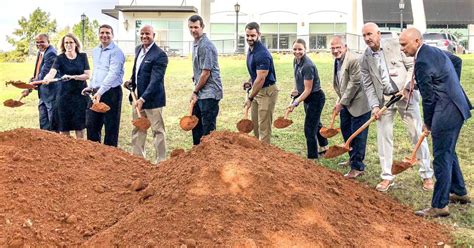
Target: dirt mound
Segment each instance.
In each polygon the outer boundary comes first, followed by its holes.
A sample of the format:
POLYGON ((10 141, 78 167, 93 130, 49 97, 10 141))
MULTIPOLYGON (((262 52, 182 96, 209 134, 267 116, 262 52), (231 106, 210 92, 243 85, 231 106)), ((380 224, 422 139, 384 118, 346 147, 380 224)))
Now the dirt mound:
POLYGON ((31 129, 18 129, 0 133, 0 247, 30 247, 73 246, 80 245, 95 235, 114 225, 139 206, 148 193, 146 189, 142 191, 149 184, 154 168, 147 162, 118 149, 109 147, 86 141, 79 141, 63 135, 31 129))
POLYGON ((83 245, 100 247, 121 246, 164 247, 312 247, 344 247, 435 246, 440 242, 449 243, 449 235, 445 228, 414 215, 413 210, 378 192, 358 182, 344 179, 341 175, 299 157, 258 141, 249 135, 227 132, 215 132, 203 139, 202 143, 191 150, 163 162, 150 180, 147 197, 143 199, 143 204, 109 228, 95 235, 83 245))

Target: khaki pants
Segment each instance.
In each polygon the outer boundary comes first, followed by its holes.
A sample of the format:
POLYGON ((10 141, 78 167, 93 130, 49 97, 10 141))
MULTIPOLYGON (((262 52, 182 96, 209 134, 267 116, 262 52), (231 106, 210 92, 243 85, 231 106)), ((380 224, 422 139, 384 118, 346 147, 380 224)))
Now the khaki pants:
POLYGON ((254 127, 254 135, 260 140, 266 143, 270 143, 271 135, 272 130, 271 130, 273 119, 273 114, 275 107, 277 99, 278 93, 278 89, 275 84, 261 89, 254 99, 251 106, 251 116, 254 127))
MULTIPOLYGON (((141 113, 143 117, 148 118, 151 123, 151 129, 153 137, 153 145, 156 151, 155 161, 154 162, 158 164, 161 161, 166 159, 166 142, 164 122, 163 120, 162 113, 163 108, 156 108, 152 109, 142 109, 141 113)), ((138 156, 146 157, 145 146, 147 131, 141 131, 134 127, 132 131, 132 153, 138 156)), ((138 118, 136 108, 133 108, 132 113, 134 120, 138 118)))

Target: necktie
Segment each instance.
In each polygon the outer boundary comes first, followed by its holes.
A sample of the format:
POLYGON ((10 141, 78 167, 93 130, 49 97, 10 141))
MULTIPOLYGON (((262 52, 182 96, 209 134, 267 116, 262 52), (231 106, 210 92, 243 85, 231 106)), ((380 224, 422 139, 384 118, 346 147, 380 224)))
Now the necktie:
POLYGON ((35 79, 38 80, 38 76, 40 72, 40 68, 43 58, 43 54, 41 53, 39 53, 38 58, 36 65, 35 74, 35 79))

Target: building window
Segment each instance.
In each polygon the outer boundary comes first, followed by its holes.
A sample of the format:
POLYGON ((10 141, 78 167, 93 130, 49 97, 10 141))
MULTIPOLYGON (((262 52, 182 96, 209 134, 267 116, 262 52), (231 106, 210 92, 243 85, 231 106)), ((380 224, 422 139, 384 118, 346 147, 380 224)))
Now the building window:
POLYGON ((262 41, 268 49, 274 51, 287 50, 291 50, 291 46, 293 41, 297 38, 297 23, 262 23, 261 25, 262 41))
POLYGON ((329 43, 332 38, 336 35, 344 35, 346 31, 346 23, 310 23, 310 27, 309 48, 310 50, 325 49, 329 49, 330 45, 329 43))
MULTIPOLYGON (((236 37, 236 28, 235 23, 210 23, 210 38, 214 43, 220 54, 221 53, 232 53, 236 51, 236 45, 235 47, 236 37)), ((245 39, 244 35, 245 23, 239 23, 238 31, 239 35, 239 43, 237 46, 237 50, 242 52, 245 47, 245 39)))
POLYGON ((136 20, 136 45, 140 44, 140 29, 145 25, 151 25, 154 29, 156 34, 155 39, 156 44, 164 50, 169 53, 177 53, 181 54, 183 46, 183 21, 165 20, 136 20))

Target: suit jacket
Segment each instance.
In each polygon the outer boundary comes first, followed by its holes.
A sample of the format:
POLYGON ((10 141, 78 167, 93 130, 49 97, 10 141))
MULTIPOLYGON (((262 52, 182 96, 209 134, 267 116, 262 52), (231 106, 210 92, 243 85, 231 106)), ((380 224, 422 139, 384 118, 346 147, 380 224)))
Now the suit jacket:
POLYGON ((450 122, 450 115, 445 111, 453 106, 459 110, 464 120, 471 117, 469 102, 461 86, 459 79, 461 63, 451 62, 450 58, 440 49, 426 45, 422 45, 418 52, 416 60, 415 71, 416 81, 422 96, 423 116, 425 124, 430 128, 432 127, 434 116, 438 113, 437 117, 440 125, 450 122), (455 65, 458 67, 456 70, 455 65))
MULTIPOLYGON (((141 45, 136 47, 135 52, 136 56, 135 58, 131 80, 133 90, 137 89, 138 98, 142 98, 146 101, 143 105, 143 109, 150 109, 162 107, 166 106, 166 97, 164 83, 164 78, 168 62, 168 58, 165 52, 154 43, 146 54, 138 70, 137 77, 135 75, 137 59, 142 47, 141 45)), ((132 99, 130 95, 129 99, 132 99)))
MULTIPOLYGON (((462 59, 455 55, 447 51, 445 51, 443 50, 448 57, 451 61, 453 65, 459 80, 461 79, 462 61, 462 59)), ((462 89, 465 96, 467 100, 468 105, 471 110, 473 109, 473 107, 467 95, 463 89, 462 89)))
MULTIPOLYGON (((367 48, 361 58, 360 67, 361 65, 362 81, 371 108, 375 106, 381 107, 384 103, 384 95, 389 95, 405 88, 405 86, 411 79, 413 71, 413 57, 407 57, 400 49, 400 45, 397 39, 388 39, 383 41, 381 46, 384 54, 385 60, 389 74, 391 85, 385 88, 382 83, 381 75, 378 68, 376 58, 372 56, 372 53, 370 47, 367 48), (396 84, 396 88, 392 87, 396 84)), ((416 90, 413 95, 413 103, 417 103, 419 100, 419 94, 416 90)))
POLYGON ((357 117, 362 115, 366 113, 370 110, 368 103, 367 97, 362 87, 361 82, 360 67, 359 62, 357 56, 348 49, 344 56, 344 58, 340 70, 340 77, 338 81, 337 76, 336 68, 334 66, 333 81, 333 86, 338 97, 338 102, 345 106, 348 110, 352 116, 357 117))
MULTIPOLYGON (((42 80, 47 75, 51 68, 57 56, 57 52, 54 47, 51 45, 45 50, 42 61, 39 61, 39 57, 40 53, 38 53, 35 65, 35 70, 33 76, 36 75, 37 64, 40 63, 39 72, 37 80, 42 80)), ((58 87, 58 84, 53 83, 46 85, 41 85, 37 88, 40 101, 47 102, 52 102, 55 100, 58 87)))

